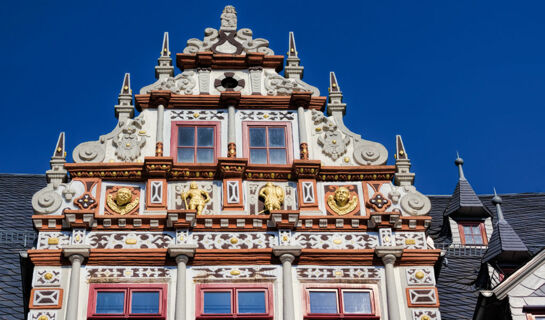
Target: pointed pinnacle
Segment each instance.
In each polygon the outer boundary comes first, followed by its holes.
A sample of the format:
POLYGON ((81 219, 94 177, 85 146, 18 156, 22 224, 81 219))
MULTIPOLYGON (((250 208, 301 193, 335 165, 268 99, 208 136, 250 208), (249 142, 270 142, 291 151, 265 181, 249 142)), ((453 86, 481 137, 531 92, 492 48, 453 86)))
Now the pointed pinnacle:
POLYGON ((464 162, 462 158, 460 158, 458 151, 457 153, 457 157, 455 161, 455 165, 458 167, 459 171, 459 179, 462 180, 466 180, 465 175, 464 177, 463 166, 464 162))
POLYGON ((334 72, 330 72, 330 83, 329 92, 341 92, 340 88, 338 84, 336 76, 334 72))
POLYGON ((288 57, 298 57, 298 53, 296 49, 296 46, 294 37, 294 33, 290 31, 289 34, 289 44, 288 57))
POLYGON ((396 158, 397 160, 401 160, 408 159, 403 142, 401 135, 396 135, 396 158))
POLYGON ((168 32, 164 32, 163 45, 162 43, 161 57, 170 57, 169 44, 169 36, 168 32))
POLYGON ((121 90, 120 95, 132 95, 132 91, 130 87, 130 73, 126 73, 124 77, 123 84, 121 90))
POLYGON ((62 131, 59 135, 58 139, 52 158, 60 158, 64 159, 65 157, 65 133, 63 132, 62 131))
POLYGON ((502 199, 501 197, 497 195, 496 190, 494 187, 494 196, 491 200, 491 201, 496 207, 498 221, 500 221, 504 220, 503 212, 501 207, 502 199))

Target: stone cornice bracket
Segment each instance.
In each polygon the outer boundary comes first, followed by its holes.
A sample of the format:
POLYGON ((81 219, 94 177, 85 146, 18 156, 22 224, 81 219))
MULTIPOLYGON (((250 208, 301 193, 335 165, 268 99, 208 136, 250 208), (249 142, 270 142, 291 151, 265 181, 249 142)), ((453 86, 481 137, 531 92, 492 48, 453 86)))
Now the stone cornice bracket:
POLYGON ((53 154, 50 161, 50 165, 51 169, 46 171, 46 175, 48 183, 52 184, 55 189, 62 183, 67 181, 67 172, 64 166, 66 162, 65 141, 65 132, 60 132, 57 143, 53 154))
POLYGON ((187 263, 188 259, 194 256, 197 246, 196 244, 175 244, 177 245, 172 245, 168 247, 168 253, 170 257, 176 258, 176 260, 177 260, 181 259, 186 261, 184 262, 187 263))
POLYGON ((156 79, 166 79, 174 76, 174 68, 172 64, 171 52, 169 50, 169 36, 168 31, 164 33, 162 48, 160 55, 158 59, 158 64, 155 68, 155 75, 156 79))
POLYGON ((241 94, 240 92, 232 91, 222 91, 220 95, 220 108, 235 107, 239 105, 241 98, 241 94))
POLYGON ((395 156, 396 162, 395 164, 396 168, 396 172, 394 176, 394 184, 398 186, 404 186, 413 185, 415 176, 415 174, 410 172, 411 162, 406 152, 401 135, 396 135, 396 152, 395 156))
POLYGON ((82 263, 83 258, 88 258, 90 254, 90 252, 91 246, 87 245, 67 245, 63 247, 63 253, 64 257, 68 258, 72 262, 73 259, 81 259, 80 263, 81 261, 82 263))
POLYGON ((346 104, 342 102, 343 98, 343 95, 337 80, 334 72, 330 72, 330 80, 329 95, 327 109, 327 113, 329 116, 333 115, 337 112, 341 112, 344 117, 346 110, 346 104))
POLYGON ((300 255, 302 251, 302 247, 300 246, 275 246, 271 249, 273 249, 273 254, 278 257, 282 261, 280 262, 288 261, 292 263, 296 257, 300 256, 300 255))
POLYGON ((118 97, 118 105, 115 105, 115 116, 121 121, 134 117, 134 108, 132 94, 132 90, 130 86, 130 73, 126 73, 124 77, 123 84, 120 93, 118 97))
POLYGON ((295 79, 302 80, 304 72, 304 67, 300 65, 300 61, 296 47, 294 36, 294 33, 290 31, 289 34, 289 48, 287 54, 286 66, 285 68, 284 77, 290 79, 295 79))
POLYGON ((375 248, 375 253, 377 257, 381 258, 383 262, 385 265, 390 264, 394 264, 396 260, 402 256, 403 252, 403 247, 395 246, 380 246, 375 248))
POLYGON ((166 108, 168 108, 169 102, 171 98, 172 94, 172 92, 168 90, 154 90, 150 92, 150 96, 149 101, 150 107, 159 107, 157 106, 162 105, 166 108))

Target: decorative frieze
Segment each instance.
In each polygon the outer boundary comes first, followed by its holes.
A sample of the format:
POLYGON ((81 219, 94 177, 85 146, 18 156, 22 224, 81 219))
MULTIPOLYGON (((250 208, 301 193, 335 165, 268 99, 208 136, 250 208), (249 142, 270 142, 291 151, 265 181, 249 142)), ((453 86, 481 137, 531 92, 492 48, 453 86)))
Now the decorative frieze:
POLYGON ((377 247, 379 242, 378 236, 376 234, 364 233, 307 233, 304 232, 295 234, 293 244, 302 246, 303 248, 320 249, 371 249, 377 247))
POLYGON ((62 301, 63 289, 59 288, 34 288, 31 292, 31 300, 29 308, 32 309, 60 309, 62 305, 62 301))
POLYGON ((276 277, 275 273, 276 267, 253 266, 249 267, 245 266, 221 267, 217 266, 211 266, 209 267, 193 267, 192 271, 196 274, 192 277, 196 280, 212 280, 235 279, 275 279, 276 277))
POLYGON ((46 310, 31 310, 29 313, 28 319, 31 320, 58 320, 59 318, 58 311, 46 310))
POLYGON ((36 267, 33 273, 33 278, 32 287, 60 287, 61 281, 61 268, 48 268, 44 269, 36 267))
POLYGON ((38 238, 37 249, 60 249, 62 246, 70 244, 70 238, 69 233, 65 232, 40 232, 38 238))
POLYGON ((101 249, 160 249, 167 248, 169 245, 174 243, 174 234, 170 232, 161 233, 155 232, 135 233, 129 232, 90 232, 87 237, 87 242, 92 248, 101 249))
POLYGON ((380 274, 380 270, 374 267, 323 267, 296 267, 297 275, 298 279, 321 280, 361 280, 366 279, 375 280, 379 280, 381 276, 380 274))
POLYGON ((173 109, 170 113, 170 119, 173 120, 225 120, 225 112, 221 110, 180 110, 178 111, 173 109))
POLYGON ((85 276, 87 279, 92 278, 111 278, 115 279, 120 278, 171 278, 171 269, 166 268, 162 267, 99 267, 89 266, 85 269, 87 274, 85 276))
POLYGON ((402 247, 406 249, 426 249, 426 238, 424 232, 396 232, 395 237, 396 245, 402 247))
POLYGON ((72 235, 70 240, 70 244, 73 245, 81 245, 85 244, 86 230, 84 229, 78 228, 76 228, 72 230, 72 235))
POLYGON ((217 233, 193 233, 192 236, 198 247, 198 249, 260 249, 269 248, 277 244, 278 242, 276 235, 268 233, 259 233, 255 232, 241 233, 233 233, 219 232, 217 233))
POLYGON ((381 245, 384 246, 394 246, 395 244, 395 240, 393 236, 392 229, 388 228, 383 228, 379 230, 380 240, 381 245))
POLYGON ((413 309, 412 312, 412 320, 441 320, 440 314, 439 310, 435 309, 413 309))
POLYGON ((238 111, 239 118, 243 121, 257 121, 261 120, 270 121, 285 121, 289 120, 290 121, 295 120, 296 113, 288 111, 265 111, 261 110, 251 111, 244 111, 240 110, 242 111, 238 111))
POLYGON ((407 284, 410 286, 420 285, 433 286, 435 285, 434 272, 432 267, 411 267, 406 269, 406 274, 407 284))

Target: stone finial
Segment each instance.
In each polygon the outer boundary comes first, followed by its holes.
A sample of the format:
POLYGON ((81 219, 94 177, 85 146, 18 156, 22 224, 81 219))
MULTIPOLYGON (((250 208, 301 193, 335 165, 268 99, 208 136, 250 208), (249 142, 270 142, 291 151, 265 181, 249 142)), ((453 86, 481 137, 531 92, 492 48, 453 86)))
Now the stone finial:
POLYGON ((396 172, 394 178, 394 184, 400 186, 413 185, 414 181, 415 174, 410 172, 411 162, 407 155, 406 150, 404 146, 402 138, 400 135, 396 135, 396 152, 395 156, 396 160, 395 167, 396 165, 396 172))
POLYGON ((236 31, 237 29, 237 13, 233 5, 227 5, 224 9, 220 17, 221 21, 221 23, 220 30, 227 31, 236 31))
POLYGON ((61 183, 67 181, 67 172, 64 167, 66 155, 65 148, 65 133, 61 132, 58 138, 53 155, 50 161, 50 165, 51 169, 46 171, 46 175, 48 182, 52 184, 54 188, 58 187, 61 183))
POLYGON ((115 112, 116 116, 119 120, 123 120, 134 116, 134 107, 132 103, 132 91, 130 85, 130 73, 126 73, 124 77, 123 84, 121 88, 121 91, 118 97, 118 105, 115 106, 115 112))
POLYGON ((462 180, 466 180, 466 179, 464 175, 463 168, 464 161, 463 160, 460 156, 458 152, 457 153, 457 157, 455 160, 455 164, 458 168, 459 172, 459 179, 462 180))
POLYGON ((300 65, 300 61, 296 47, 294 36, 294 32, 289 32, 289 46, 288 50, 285 70, 284 74, 285 78, 292 79, 297 79, 301 80, 303 77, 304 67, 300 65))
POLYGON ((336 111, 340 111, 344 115, 346 111, 346 104, 342 102, 343 98, 343 95, 338 82, 336 76, 334 72, 330 72, 330 79, 329 94, 329 98, 327 108, 328 115, 332 115, 332 113, 336 111))
POLYGON ((171 54, 169 50, 169 35, 167 31, 164 34, 162 47, 160 55, 158 59, 158 64, 155 68, 155 76, 157 79, 161 79, 175 76, 174 75, 174 68, 172 64, 171 54))

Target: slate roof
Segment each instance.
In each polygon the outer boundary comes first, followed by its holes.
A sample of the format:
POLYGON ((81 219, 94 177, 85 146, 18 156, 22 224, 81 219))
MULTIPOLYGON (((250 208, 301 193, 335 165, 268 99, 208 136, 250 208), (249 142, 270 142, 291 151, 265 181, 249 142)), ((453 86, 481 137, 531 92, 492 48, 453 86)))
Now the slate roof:
MULTIPOLYGON (((478 291, 474 285, 481 265, 481 261, 486 249, 470 248, 452 248, 447 250, 446 255, 437 280, 437 286, 439 291, 441 316, 443 320, 472 319, 477 301, 478 291)), ((502 207, 504 218, 520 238, 533 255, 545 246, 545 193, 501 194, 503 200, 502 207)), ((434 195, 429 197, 433 206, 429 215, 433 217, 429 233, 439 248, 443 248, 443 244, 451 244, 450 236, 445 234, 443 226, 445 208, 449 205, 451 196, 434 195)), ((492 195, 477 196, 481 202, 493 215, 495 224, 497 215, 496 208, 491 204, 492 195)))
POLYGON ((465 178, 460 178, 458 182, 451 198, 448 206, 445 211, 444 215, 448 216, 454 213, 465 216, 474 216, 476 217, 489 216, 490 212, 486 208, 478 197, 469 183, 465 178))
POLYGON ((32 246, 35 237, 31 219, 32 211, 31 201, 32 195, 46 185, 46 179, 44 175, 32 175, 0 174, 0 213, 1 217, 0 232, 0 320, 24 320, 23 295, 21 281, 21 274, 19 252, 32 246))
POLYGON ((527 248, 517 234, 506 220, 501 219, 495 224, 491 238, 488 244, 488 248, 482 259, 483 262, 487 262, 496 260, 500 260, 506 262, 516 262, 517 260, 522 264, 530 255, 527 248))

